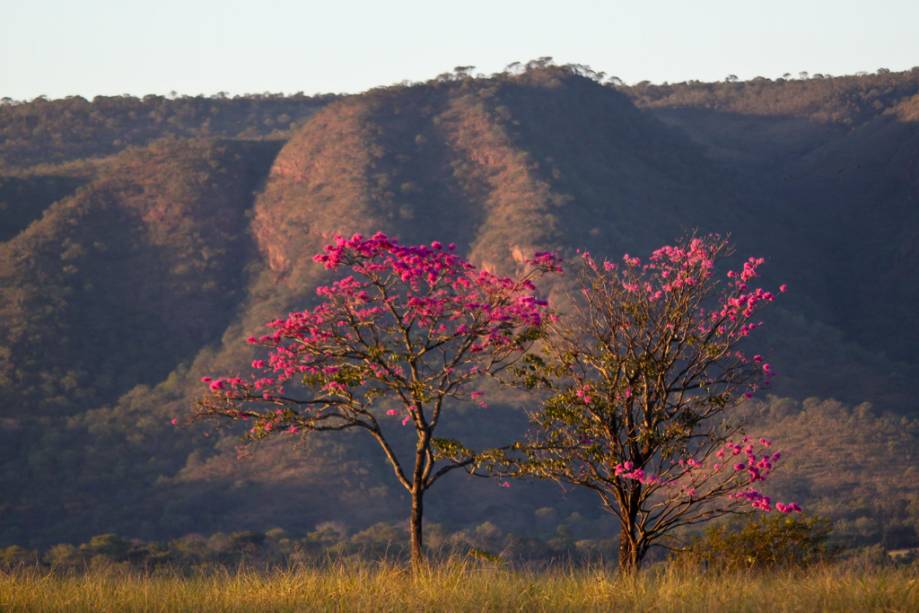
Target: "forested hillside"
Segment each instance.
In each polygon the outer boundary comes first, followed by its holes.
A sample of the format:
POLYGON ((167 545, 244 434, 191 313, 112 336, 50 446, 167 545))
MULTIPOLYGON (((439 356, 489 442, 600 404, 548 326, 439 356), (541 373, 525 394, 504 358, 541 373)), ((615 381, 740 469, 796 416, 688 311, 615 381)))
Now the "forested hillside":
MULTIPOLYGON (((838 533, 856 544, 919 545, 918 408, 912 387, 919 369, 913 348, 919 339, 919 115, 919 71, 853 77, 626 87, 601 83, 580 67, 553 67, 537 61, 525 69, 477 79, 460 72, 421 84, 386 87, 347 97, 42 100, 0 106, 0 543, 45 546, 114 531, 126 537, 166 540, 191 533, 278 528, 302 536, 331 520, 342 533, 356 534, 377 522, 401 521, 401 491, 392 488, 378 450, 353 436, 322 436, 296 444, 265 443, 239 454, 237 432, 187 422, 204 374, 243 372, 254 351, 242 341, 270 320, 311 303, 325 272, 310 259, 334 233, 386 231, 406 242, 454 241, 463 255, 492 270, 511 272, 533 251, 553 250, 570 259, 582 248, 610 258, 646 252, 694 231, 731 234, 739 256, 762 255, 767 283, 790 285, 759 337, 780 374, 770 392, 745 407, 757 428, 786 446, 788 460, 776 490, 838 521, 838 533)), ((451 476, 430 503, 429 518, 449 531, 482 529, 568 543, 611 538, 595 501, 545 484, 519 483, 500 489, 490 480, 451 476)), ((505 391, 484 418, 479 407, 468 406, 454 433, 474 442, 510 441, 521 425, 520 394, 505 391)), ((564 297, 563 279, 550 288, 552 299, 564 297)))
POLYGON ((219 96, 213 97, 195 96, 169 97, 150 95, 141 99, 130 96, 99 96, 90 101, 78 96, 55 100, 39 98, 27 103, 4 99, 0 107, 0 169, 20 169, 39 164, 58 163, 84 158, 110 155, 132 145, 142 145, 166 136, 189 138, 204 137, 225 137, 285 139, 291 129, 335 97, 331 95, 311 97, 300 94, 291 96, 266 94, 258 96, 234 97, 219 96))

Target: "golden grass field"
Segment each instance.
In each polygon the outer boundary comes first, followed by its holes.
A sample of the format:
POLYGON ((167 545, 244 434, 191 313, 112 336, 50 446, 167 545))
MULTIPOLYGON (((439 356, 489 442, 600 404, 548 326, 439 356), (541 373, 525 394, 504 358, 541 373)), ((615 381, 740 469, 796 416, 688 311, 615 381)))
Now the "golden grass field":
POLYGON ((919 571, 916 567, 857 570, 827 567, 806 570, 710 576, 678 571, 644 572, 636 578, 622 578, 610 571, 577 569, 533 571, 509 570, 470 563, 447 563, 432 566, 415 578, 402 567, 389 564, 344 564, 322 569, 299 569, 284 571, 213 571, 192 576, 173 574, 146 574, 100 570, 62 576, 39 570, 25 570, 0 575, 0 611, 361 611, 757 611, 854 611, 919 612, 919 571))

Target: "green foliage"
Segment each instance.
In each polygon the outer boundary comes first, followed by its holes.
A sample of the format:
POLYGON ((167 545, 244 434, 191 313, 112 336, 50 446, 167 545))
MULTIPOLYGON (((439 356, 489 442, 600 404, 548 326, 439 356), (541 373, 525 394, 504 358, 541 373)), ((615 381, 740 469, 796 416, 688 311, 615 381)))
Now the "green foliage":
POLYGON ((102 556, 110 559, 114 561, 123 561, 132 544, 113 533, 107 533, 94 536, 86 543, 80 546, 80 551, 83 555, 90 556, 102 556))
POLYGON ((28 565, 34 565, 38 559, 36 552, 28 550, 18 545, 13 545, 0 549, 0 569, 9 570, 28 565))
MULTIPOLYGON (((215 567, 235 568, 242 564, 258 567, 287 567, 293 565, 320 565, 334 559, 373 560, 407 560, 408 554, 406 527, 403 522, 379 522, 352 533, 342 522, 321 522, 311 531, 299 535, 289 534, 279 527, 262 532, 251 531, 219 532, 206 536, 194 533, 163 542, 146 542, 139 539, 126 539, 113 533, 98 534, 80 545, 56 544, 42 551, 31 550, 15 545, 0 550, 0 568, 5 569, 36 565, 58 571, 84 570, 91 567, 116 567, 139 570, 166 567, 182 572, 215 567)), ((456 557, 491 560, 509 564, 542 563, 586 564, 598 561, 600 552, 610 544, 605 539, 581 538, 592 529, 579 514, 574 514, 559 522, 537 521, 542 525, 538 534, 524 535, 514 534, 489 521, 450 533, 442 524, 430 524, 426 538, 428 551, 433 559, 456 557)))
POLYGON ((680 561, 713 572, 735 572, 747 569, 763 570, 782 569, 807 566, 831 560, 833 553, 829 543, 832 522, 827 518, 815 516, 793 516, 781 514, 756 515, 739 525, 725 522, 711 526, 699 537, 692 542, 686 552, 679 553, 680 561))
POLYGON ((54 570, 74 569, 82 565, 82 557, 79 549, 70 544, 57 544, 48 549, 44 556, 44 561, 54 570))
POLYGON ((441 438, 432 438, 432 447, 436 459, 448 459, 458 461, 474 456, 474 452, 455 439, 441 438))

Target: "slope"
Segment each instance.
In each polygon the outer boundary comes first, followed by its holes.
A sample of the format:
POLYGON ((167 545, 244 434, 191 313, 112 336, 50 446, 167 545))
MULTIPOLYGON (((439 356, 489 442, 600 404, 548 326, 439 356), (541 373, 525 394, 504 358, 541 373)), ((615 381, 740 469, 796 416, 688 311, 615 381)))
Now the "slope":
MULTIPOLYGON (((322 522, 339 518, 355 528, 400 518, 401 498, 375 448, 358 437, 323 437, 297 445, 267 444, 237 458, 236 431, 207 425, 173 428, 169 419, 189 415, 204 374, 241 372, 253 353, 241 340, 281 313, 310 305, 324 274, 310 259, 334 233, 386 231, 408 242, 451 241, 482 267, 510 272, 532 251, 550 249, 572 258, 584 246, 600 255, 639 254, 691 231, 732 232, 740 255, 761 254, 770 258, 768 283, 790 282, 792 290, 770 319, 767 347, 784 374, 776 394, 837 396, 852 404, 868 399, 909 414, 911 364, 884 356, 887 347, 856 331, 837 306, 839 277, 847 267, 836 260, 840 242, 863 226, 885 231, 870 214, 838 225, 824 223, 828 209, 809 205, 807 188, 826 195, 832 186, 807 179, 806 165, 828 141, 849 135, 850 127, 814 125, 811 117, 753 118, 736 113, 721 123, 718 109, 638 109, 624 93, 551 66, 488 79, 455 78, 409 87, 384 88, 335 101, 314 114, 277 153, 264 143, 170 141, 121 154, 93 180, 0 247, 3 287, 0 316, 8 326, 4 363, 6 407, 25 406, 39 418, 29 420, 5 408, 0 433, 4 450, 1 542, 47 544, 111 530, 149 539, 200 531, 282 527, 301 533, 322 522), (814 128, 786 143, 775 134, 794 135, 801 121, 814 128), (776 176, 795 176, 775 187, 776 176)), ((512 530, 525 530, 535 511, 552 501, 564 516, 576 509, 595 514, 593 502, 537 483, 497 489, 492 481, 455 478, 429 499, 430 518, 456 527, 492 520, 512 530)), ((479 443, 504 442, 518 430, 520 397, 509 395, 490 410, 460 406, 452 434, 479 443)), ((897 218, 908 238, 913 218, 897 218)), ((566 287, 560 283, 551 290, 561 300, 566 287)))

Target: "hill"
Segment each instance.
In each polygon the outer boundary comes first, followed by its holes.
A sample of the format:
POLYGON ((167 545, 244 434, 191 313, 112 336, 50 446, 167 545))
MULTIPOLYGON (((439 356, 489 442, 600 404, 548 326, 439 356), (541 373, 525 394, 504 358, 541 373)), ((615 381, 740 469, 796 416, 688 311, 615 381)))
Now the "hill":
MULTIPOLYGON (((912 117, 916 79, 911 73, 883 75, 884 95, 872 96, 879 77, 853 77, 826 93, 825 83, 797 82, 621 88, 601 84, 572 68, 541 66, 478 80, 461 75, 330 100, 235 102, 248 119, 217 123, 229 138, 206 138, 198 118, 181 128, 121 126, 122 111, 87 102, 88 129, 106 125, 136 146, 109 145, 110 138, 21 140, 7 155, 18 161, 0 180, 0 202, 5 202, 0 250, 0 542, 44 546, 109 531, 149 539, 220 530, 283 528, 305 534, 322 522, 339 519, 351 530, 401 518, 399 498, 374 450, 355 437, 321 438, 295 446, 267 444, 238 459, 234 431, 170 426, 170 419, 189 414, 203 374, 238 372, 253 354, 241 340, 281 313, 310 304, 324 272, 309 259, 332 234, 383 230, 407 242, 452 241, 475 263, 509 272, 532 250, 553 250, 572 258, 581 247, 603 256, 641 253, 693 231, 731 233, 740 254, 768 257, 768 283, 788 282, 792 289, 770 318, 766 350, 782 374, 769 401, 754 411, 759 426, 801 450, 800 477, 781 486, 843 522, 870 524, 859 542, 879 541, 879 525, 896 521, 899 533, 883 542, 905 546, 917 539, 916 484, 881 478, 883 458, 902 458, 913 471, 917 412, 911 388, 919 363, 909 349, 917 334, 915 249, 916 139, 912 117), (860 442, 852 448, 880 461, 848 465, 827 476, 820 468, 838 459, 819 440, 821 431, 860 442), (266 139, 263 117, 289 104, 304 104, 303 124, 266 139), (843 493, 865 501, 844 510, 832 504, 843 493), (869 504, 871 497, 891 499, 883 508, 869 504), (852 409, 868 400, 876 409, 852 409)), ((511 532, 556 530, 533 517, 578 518, 586 537, 608 537, 593 500, 539 483, 497 489, 491 481, 454 478, 429 501, 431 518, 453 530, 490 521, 511 532)), ((456 425, 456 433, 480 442, 507 440, 521 422, 514 395, 507 395, 491 412, 487 429, 474 420, 456 425)), ((41 101, 17 106, 16 112, 48 123, 41 101)))
MULTIPOLYGON (((834 256, 829 270, 820 273, 827 292, 820 319, 847 331, 862 345, 902 361, 910 361, 919 329, 911 303, 916 284, 910 281, 916 256, 912 248, 919 189, 915 152, 919 146, 919 106, 919 68, 903 73, 880 72, 874 75, 771 81, 764 79, 738 83, 689 83, 666 86, 636 86, 627 90, 637 104, 693 139, 718 164, 739 174, 750 191, 765 195, 772 215, 787 217, 806 240, 819 246, 819 252, 834 256)), ((811 278, 808 288, 821 281, 811 278)))
POLYGON ((4 99, 0 107, 0 170, 12 171, 40 164, 60 163, 84 158, 109 156, 131 146, 144 145, 162 137, 202 138, 227 137, 284 139, 291 129, 335 97, 331 95, 310 97, 300 94, 289 96, 267 94, 232 98, 221 95, 214 97, 196 96, 168 97, 153 95, 138 98, 131 96, 97 96, 92 101, 76 96, 50 101, 43 97, 27 102, 4 99))

